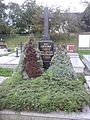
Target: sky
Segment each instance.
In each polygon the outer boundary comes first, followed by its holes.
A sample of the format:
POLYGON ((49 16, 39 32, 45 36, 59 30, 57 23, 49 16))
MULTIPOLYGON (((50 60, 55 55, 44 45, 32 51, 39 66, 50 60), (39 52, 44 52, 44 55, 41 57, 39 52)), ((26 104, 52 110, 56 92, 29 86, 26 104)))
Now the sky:
MULTIPOLYGON (((85 0, 36 0, 36 3, 40 5, 51 7, 56 7, 54 6, 59 7, 61 7, 62 11, 63 10, 70 8, 70 12, 83 12, 84 11, 86 6, 84 5, 86 4, 82 4, 81 1, 84 2, 82 1, 86 1, 85 0)), ((14 2, 19 4, 20 5, 26 0, 5 0, 3 1, 7 4, 9 2, 14 2)), ((87 0, 89 3, 90 1, 90 0, 87 0)))

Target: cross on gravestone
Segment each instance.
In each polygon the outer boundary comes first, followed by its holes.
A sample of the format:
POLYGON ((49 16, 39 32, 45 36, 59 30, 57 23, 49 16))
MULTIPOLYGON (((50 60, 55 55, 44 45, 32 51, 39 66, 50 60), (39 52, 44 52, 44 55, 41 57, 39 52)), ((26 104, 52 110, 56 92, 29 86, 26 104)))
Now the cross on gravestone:
POLYGON ((48 11, 48 7, 45 7, 44 10, 44 39, 50 39, 50 37, 48 33, 48 28, 49 30, 48 25, 48 18, 49 20, 48 11))
POLYGON ((49 18, 52 18, 52 14, 51 16, 49 13, 48 7, 45 7, 44 10, 44 16, 43 14, 44 22, 44 31, 43 40, 50 40, 49 31, 49 25, 48 24, 49 18))

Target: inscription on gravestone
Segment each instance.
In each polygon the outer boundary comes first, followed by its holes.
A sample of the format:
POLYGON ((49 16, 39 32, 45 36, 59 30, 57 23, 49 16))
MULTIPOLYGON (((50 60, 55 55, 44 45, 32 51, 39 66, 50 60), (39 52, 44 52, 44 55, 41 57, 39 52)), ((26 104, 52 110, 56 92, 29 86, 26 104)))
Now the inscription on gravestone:
POLYGON ((48 21, 50 17, 49 18, 49 14, 48 7, 45 7, 44 10, 44 17, 43 15, 44 21, 44 34, 42 38, 42 41, 39 42, 39 48, 41 52, 41 56, 43 60, 43 65, 44 69, 48 69, 50 67, 50 63, 51 59, 54 54, 54 45, 52 41, 50 39, 49 32, 48 21))

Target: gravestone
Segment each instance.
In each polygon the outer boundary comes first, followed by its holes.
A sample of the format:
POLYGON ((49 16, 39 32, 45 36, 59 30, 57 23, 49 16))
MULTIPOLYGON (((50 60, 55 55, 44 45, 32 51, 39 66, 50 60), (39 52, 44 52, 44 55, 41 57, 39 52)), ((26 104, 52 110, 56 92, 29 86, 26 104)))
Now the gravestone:
POLYGON ((38 44, 39 44, 39 50, 41 51, 41 55, 43 62, 43 67, 44 69, 48 69, 50 67, 50 63, 51 59, 54 54, 54 45, 52 41, 50 39, 49 32, 48 21, 51 16, 49 16, 49 14, 48 7, 45 7, 44 10, 44 17, 43 15, 44 21, 44 34, 42 38, 42 42, 41 40, 38 44))
POLYGON ((68 44, 70 45, 67 45, 67 52, 71 53, 75 53, 76 51, 76 46, 72 44, 68 44))
POLYGON ((87 34, 84 33, 79 35, 78 44, 78 48, 81 49, 90 49, 90 34, 87 33, 87 34))
POLYGON ((1 37, 0 44, 0 49, 2 49, 6 48, 7 50, 7 45, 5 43, 2 39, 1 37))

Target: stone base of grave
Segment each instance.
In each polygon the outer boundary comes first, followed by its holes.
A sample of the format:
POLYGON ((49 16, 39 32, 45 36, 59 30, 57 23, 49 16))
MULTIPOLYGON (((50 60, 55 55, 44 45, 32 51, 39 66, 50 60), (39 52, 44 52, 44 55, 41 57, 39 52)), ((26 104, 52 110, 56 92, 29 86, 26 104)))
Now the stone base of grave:
POLYGON ((66 53, 68 54, 70 58, 79 58, 79 54, 77 53, 66 53))
POLYGON ((10 51, 9 53, 5 47, 4 49, 0 49, 0 56, 5 55, 11 54, 10 53, 10 51))
POLYGON ((83 55, 83 61, 85 65, 86 65, 89 70, 90 70, 90 55, 83 55))
POLYGON ((16 65, 14 64, 0 64, 0 68, 6 68, 15 69, 17 67, 17 63, 16 65))
POLYGON ((77 73, 84 73, 84 69, 85 67, 81 60, 80 59, 78 53, 68 53, 69 56, 74 70, 76 74, 77 73))
POLYGON ((70 113, 68 114, 64 112, 55 112, 44 114, 40 113, 26 112, 17 112, 2 110, 4 111, 0 111, 0 120, 90 120, 90 111, 86 112, 78 113, 70 113))
POLYGON ((12 55, 14 54, 9 54, 11 55, 5 56, 0 57, 0 67, 5 68, 14 68, 18 65, 20 57, 16 57, 12 55))
POLYGON ((85 76, 86 83, 89 89, 90 89, 90 76, 85 76))

